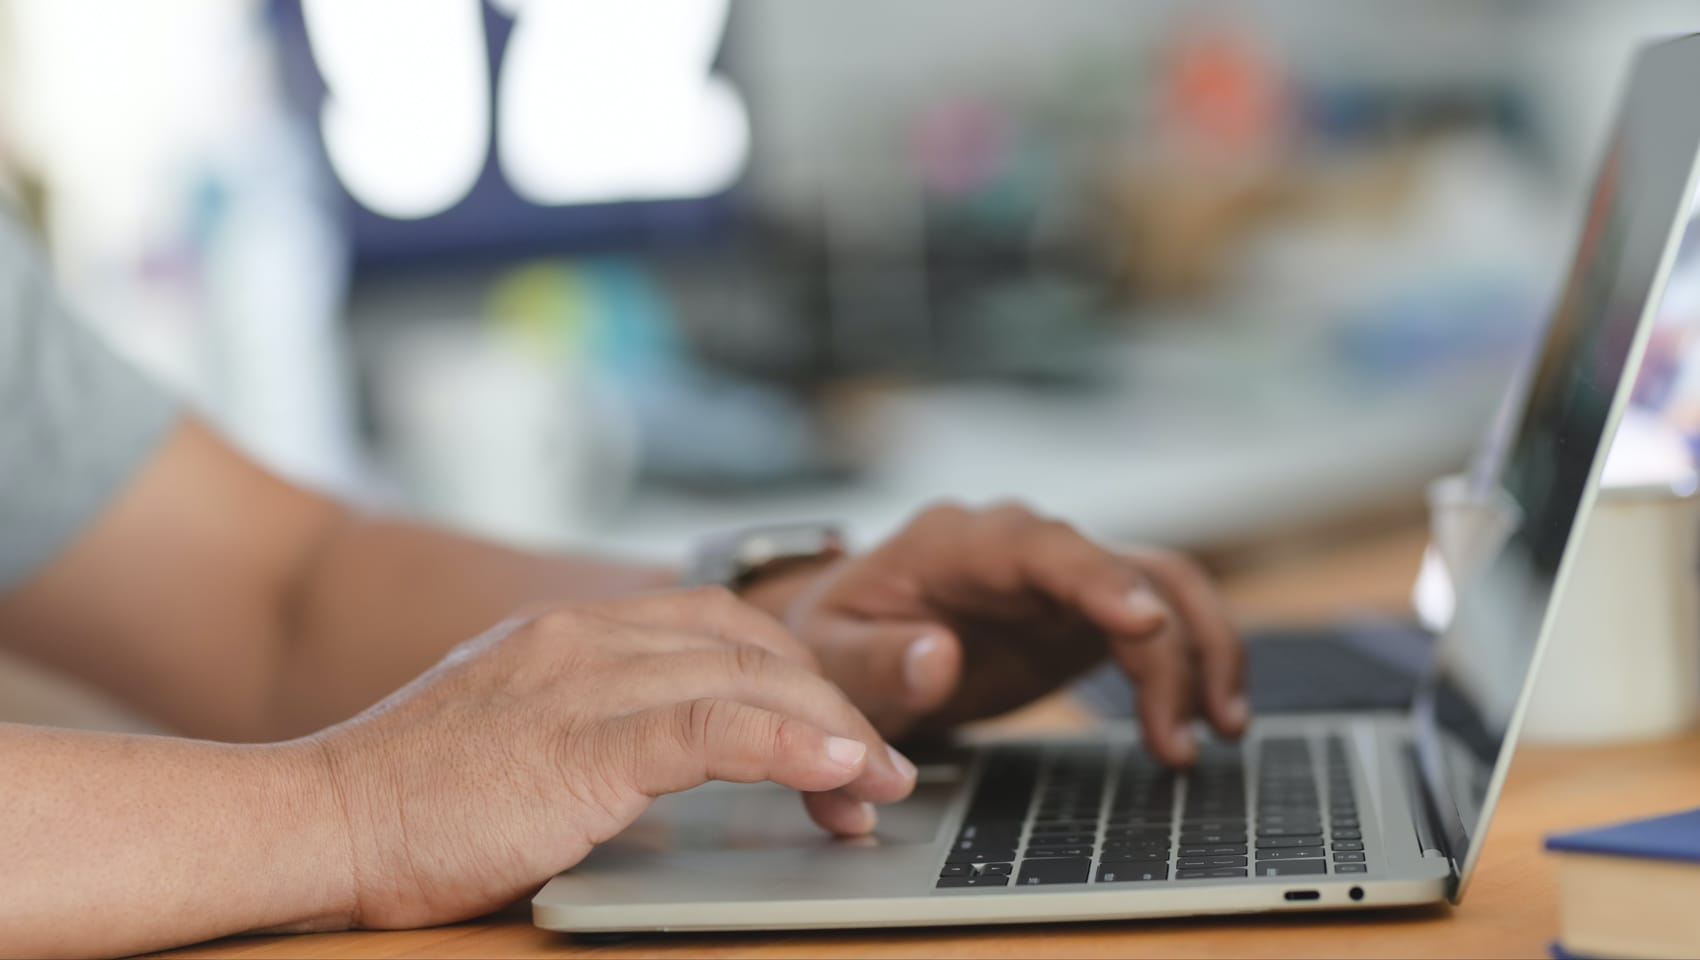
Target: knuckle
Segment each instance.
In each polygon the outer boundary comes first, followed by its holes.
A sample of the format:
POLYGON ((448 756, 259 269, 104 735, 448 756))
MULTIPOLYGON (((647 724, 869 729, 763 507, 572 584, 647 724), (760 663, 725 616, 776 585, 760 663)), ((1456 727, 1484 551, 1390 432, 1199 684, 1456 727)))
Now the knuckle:
MULTIPOLYGON (((642 757, 631 737, 620 736, 617 732, 600 725, 592 728, 563 735, 558 741, 555 760, 561 780, 576 803, 604 811, 614 822, 623 822, 635 815, 645 796, 637 785, 642 757)), ((605 837, 591 837, 596 843, 605 837)))
POLYGON ((674 593, 666 591, 647 592, 600 601, 593 607, 610 615, 627 617, 636 620, 645 620, 651 618, 674 602, 674 593))
POLYGON ((960 523, 970 515, 970 510, 959 501, 946 499, 931 502, 921 510, 916 519, 917 525, 938 526, 954 525, 960 523))
POLYGON ((762 648, 754 644, 731 644, 726 655, 729 671, 738 677, 749 679, 758 679, 768 672, 772 655, 762 648))
POLYGON ((1037 516, 1037 527, 1047 535, 1061 539, 1080 542, 1085 540, 1084 536, 1077 530, 1073 524, 1061 519, 1045 516, 1037 516))
POLYGON ((1175 669, 1187 654, 1180 638, 1175 630, 1165 627, 1139 639, 1137 649, 1146 668, 1154 671, 1165 672, 1175 669))
POLYGON ((715 698, 698 698, 681 704, 675 709, 673 717, 673 735, 681 747, 689 754, 701 754, 707 752, 715 741, 729 705, 726 701, 715 698))
POLYGON ((1173 552, 1168 555, 1168 561, 1179 576, 1185 579, 1201 583, 1209 581, 1209 574, 1202 564, 1191 556, 1177 552, 1173 552))
POLYGON ((804 739, 798 724, 793 720, 775 715, 769 715, 766 720, 766 728, 758 742, 774 757, 783 756, 801 749, 804 739))
POLYGON ((541 681, 545 675, 566 665, 592 661, 602 645, 597 641, 598 633, 590 628, 591 620, 581 612, 556 607, 537 615, 521 628, 513 631, 501 639, 502 645, 518 662, 535 665, 550 664, 551 670, 522 670, 514 672, 508 679, 508 686, 524 688, 541 681))
POLYGON ((764 611, 747 602, 732 589, 717 586, 713 588, 713 596, 707 603, 723 628, 762 633, 773 632, 780 623, 764 611))
POLYGON ((576 607, 562 607, 548 611, 535 620, 527 638, 533 653, 544 657, 561 669, 593 668, 607 665, 632 647, 630 641, 635 631, 630 622, 596 608, 576 607))
POLYGON ((787 647, 802 668, 812 674, 820 675, 824 667, 823 661, 816 651, 787 631, 785 635, 787 639, 787 647))
POLYGON ((1035 545, 1067 554, 1077 554, 1083 540, 1073 526, 1064 521, 1051 518, 1036 518, 1034 522, 1026 527, 1026 532, 1035 545))
POLYGON ((686 593, 686 599, 692 604, 717 612, 726 612, 741 606, 741 602, 733 591, 724 585, 708 585, 694 588, 686 593))
POLYGON ((1147 562, 1180 578, 1196 580, 1206 579, 1207 575, 1201 564, 1188 554, 1168 548, 1153 548, 1143 552, 1147 562))
POLYGON ((982 514, 990 521, 1008 525, 1027 525, 1039 519, 1036 513, 1024 502, 1013 499, 1005 499, 994 502, 982 514))
POLYGON ((583 614, 569 607, 554 607, 538 615, 532 620, 533 632, 545 637, 553 639, 573 635, 581 630, 584 619, 583 614))

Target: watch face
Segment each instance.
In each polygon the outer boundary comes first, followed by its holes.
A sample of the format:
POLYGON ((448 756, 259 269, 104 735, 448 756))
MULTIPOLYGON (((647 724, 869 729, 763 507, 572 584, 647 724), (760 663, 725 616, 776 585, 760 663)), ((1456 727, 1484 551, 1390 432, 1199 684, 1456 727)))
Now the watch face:
POLYGON ((811 558, 835 552, 838 548, 839 538, 836 531, 826 527, 811 525, 768 528, 754 531, 746 535, 739 546, 738 555, 739 565, 745 573, 778 560, 811 558))
POLYGON ((768 526, 713 536, 704 540, 696 552, 690 582, 701 584, 737 585, 770 564, 782 561, 832 557, 844 552, 844 540, 838 528, 821 524, 791 524, 768 526))

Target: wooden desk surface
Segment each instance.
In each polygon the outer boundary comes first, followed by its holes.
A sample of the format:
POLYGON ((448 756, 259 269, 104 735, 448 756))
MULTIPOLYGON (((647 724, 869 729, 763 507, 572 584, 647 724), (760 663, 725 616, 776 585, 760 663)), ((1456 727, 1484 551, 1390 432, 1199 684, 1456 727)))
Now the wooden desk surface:
MULTIPOLYGON (((1541 853, 1541 839, 1550 832, 1700 804, 1700 733, 1672 740, 1603 748, 1528 747, 1519 752, 1481 864, 1462 906, 1257 917, 913 930, 653 936, 619 943, 582 942, 531 927, 526 908, 472 923, 428 930, 228 939, 164 955, 195 958, 422 957, 865 957, 1308 957, 1543 956, 1557 929, 1555 864, 1541 853)), ((1324 574, 1334 571, 1360 582, 1352 603, 1359 608, 1398 602, 1421 538, 1370 544, 1359 557, 1336 556, 1305 566, 1308 584, 1342 581, 1324 574), (1387 574, 1380 578, 1364 576, 1371 568, 1387 574)), ((1306 603, 1289 575, 1230 584, 1229 596, 1248 614, 1270 610, 1281 619, 1307 619, 1327 612, 1306 603)), ((1016 722, 1029 727, 1076 722, 1067 705, 1052 702, 1016 722)))

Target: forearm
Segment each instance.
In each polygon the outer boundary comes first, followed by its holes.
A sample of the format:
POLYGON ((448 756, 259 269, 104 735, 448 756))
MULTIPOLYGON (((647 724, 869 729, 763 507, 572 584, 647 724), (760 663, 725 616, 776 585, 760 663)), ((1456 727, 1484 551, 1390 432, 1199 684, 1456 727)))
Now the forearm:
POLYGON ((423 671, 452 647, 527 606, 573 600, 607 598, 674 585, 678 574, 667 568, 600 558, 542 555, 506 548, 417 523, 364 517, 339 511, 301 562, 300 571, 284 600, 276 687, 266 734, 279 738, 304 734, 354 715, 423 671))
POLYGON ((251 930, 335 928, 350 924, 356 900, 342 809, 311 743, 241 746, 169 738, 98 734, 0 724, 0 754, 8 759, 0 784, 0 954, 14 956, 125 955, 251 930))

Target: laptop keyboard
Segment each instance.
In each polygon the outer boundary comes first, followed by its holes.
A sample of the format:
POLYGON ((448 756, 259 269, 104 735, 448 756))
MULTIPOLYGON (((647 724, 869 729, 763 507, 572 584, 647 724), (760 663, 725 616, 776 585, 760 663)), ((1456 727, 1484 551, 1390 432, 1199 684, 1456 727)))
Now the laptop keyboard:
POLYGON ((1009 746, 992 748, 961 828, 937 880, 939 888, 1033 886, 1097 883, 1145 883, 1189 880, 1366 873, 1365 849, 1346 750, 1339 737, 1330 737, 1318 765, 1312 741, 1293 737, 1258 741, 1253 789, 1248 793, 1246 755, 1240 744, 1206 743, 1194 768, 1181 773, 1162 767, 1142 749, 1101 745, 1009 746))

